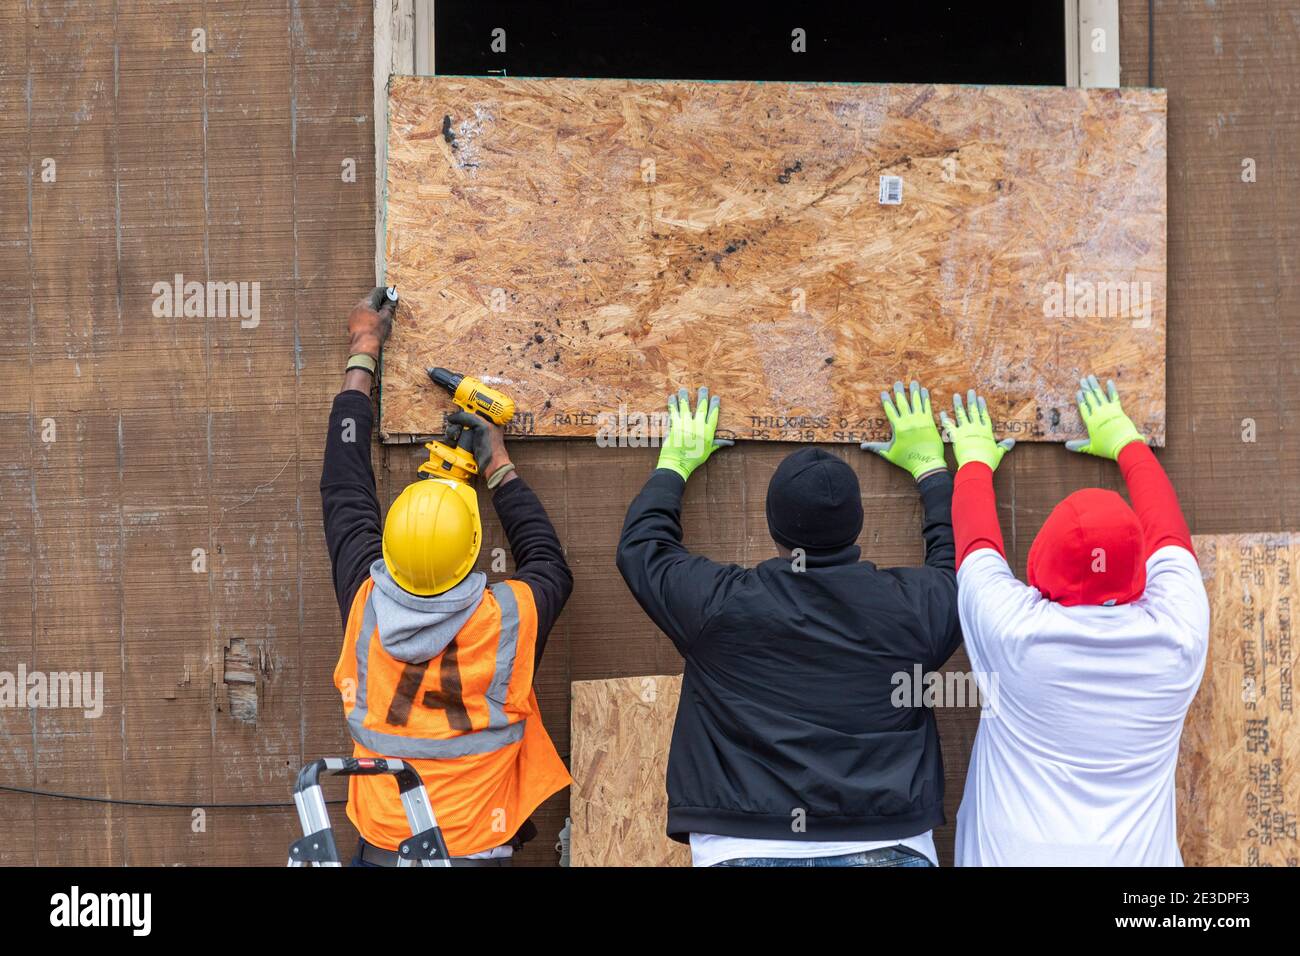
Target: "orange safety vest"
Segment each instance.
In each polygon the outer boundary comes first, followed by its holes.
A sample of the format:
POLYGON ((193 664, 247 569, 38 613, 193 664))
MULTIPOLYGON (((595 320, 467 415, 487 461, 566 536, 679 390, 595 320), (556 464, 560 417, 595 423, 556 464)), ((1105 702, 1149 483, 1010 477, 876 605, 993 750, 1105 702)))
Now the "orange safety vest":
MULTIPOLYGON (((532 684, 538 619, 531 589, 521 581, 505 581, 487 588, 478 607, 445 650, 429 662, 409 665, 389 655, 381 641, 372 604, 373 578, 360 587, 351 607, 333 683, 342 693, 347 724, 354 740, 354 757, 395 757, 409 761, 421 775, 450 853, 455 857, 473 854, 505 844, 544 800, 570 784, 571 778, 542 723, 532 684)), ((363 839, 376 846, 395 850, 411 833, 393 776, 351 776, 347 813, 363 839)))

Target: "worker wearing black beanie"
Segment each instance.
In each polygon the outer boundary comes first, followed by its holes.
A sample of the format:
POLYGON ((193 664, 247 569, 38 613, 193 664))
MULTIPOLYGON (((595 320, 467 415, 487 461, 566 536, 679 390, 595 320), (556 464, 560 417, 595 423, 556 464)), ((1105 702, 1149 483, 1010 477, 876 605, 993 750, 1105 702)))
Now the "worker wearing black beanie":
POLYGON ((786 550, 802 549, 817 556, 832 556, 853 547, 864 525, 860 486, 856 474, 844 461, 819 448, 809 446, 792 453, 783 460, 769 482, 766 503, 766 516, 771 537, 786 550))
POLYGON ((898 382, 893 397, 882 396, 893 433, 890 442, 863 445, 914 476, 924 508, 925 565, 887 570, 862 559, 857 542, 864 520, 858 476, 843 459, 816 447, 803 447, 782 461, 768 484, 766 515, 779 555, 750 568, 711 561, 684 548, 680 516, 686 481, 724 442, 716 437, 720 403, 702 388, 694 412, 684 391, 669 400, 670 429, 656 469, 627 512, 616 563, 638 603, 675 644, 686 663, 668 765, 668 834, 691 845, 695 865, 925 866, 937 862, 931 829, 943 823, 943 770, 934 715, 919 695, 899 695, 897 678, 937 672, 962 640, 957 613, 951 504, 953 485, 926 392, 914 384, 909 395, 898 382))

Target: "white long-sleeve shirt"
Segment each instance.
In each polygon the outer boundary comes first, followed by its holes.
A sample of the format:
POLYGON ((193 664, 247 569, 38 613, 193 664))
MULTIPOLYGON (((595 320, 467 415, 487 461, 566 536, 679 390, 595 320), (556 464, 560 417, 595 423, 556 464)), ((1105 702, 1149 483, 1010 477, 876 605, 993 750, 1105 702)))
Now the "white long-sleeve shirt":
POLYGON ((955 864, 960 865, 1181 866, 1176 829, 1175 774, 1184 717, 1201 681, 1208 647, 1209 605, 1195 556, 1180 546, 1160 547, 1148 560, 1146 590, 1138 601, 1120 606, 1065 606, 1043 599, 1037 590, 1018 581, 999 552, 987 547, 969 554, 958 570, 958 602, 967 651, 985 701, 957 821, 955 864))

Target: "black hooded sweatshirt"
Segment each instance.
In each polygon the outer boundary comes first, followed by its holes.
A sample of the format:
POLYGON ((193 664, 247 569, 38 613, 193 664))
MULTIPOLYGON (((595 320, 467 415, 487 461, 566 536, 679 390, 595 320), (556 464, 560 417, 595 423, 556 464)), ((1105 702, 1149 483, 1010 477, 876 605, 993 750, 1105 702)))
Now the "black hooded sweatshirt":
POLYGON ((925 707, 894 705, 902 673, 914 682, 917 664, 926 673, 939 670, 960 643, 951 519, 952 477, 945 471, 925 478, 919 486, 924 512, 925 566, 884 570, 862 560, 856 545, 808 555, 804 569, 779 556, 750 569, 693 556, 682 544, 680 512, 685 481, 673 471, 656 469, 628 510, 616 562, 636 600, 685 658, 684 677, 667 771, 668 836, 686 843, 691 832, 754 838, 815 841, 890 840, 914 836, 943 823, 943 766, 933 711, 925 707))

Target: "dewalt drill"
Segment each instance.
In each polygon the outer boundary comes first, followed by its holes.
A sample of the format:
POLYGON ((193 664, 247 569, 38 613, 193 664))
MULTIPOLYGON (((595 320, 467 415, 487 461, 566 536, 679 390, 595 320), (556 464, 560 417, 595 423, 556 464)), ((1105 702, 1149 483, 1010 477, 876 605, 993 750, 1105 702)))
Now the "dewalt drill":
MULTIPOLYGON (((515 415, 515 403, 510 397, 474 378, 439 367, 427 369, 430 379, 449 393, 457 406, 470 413, 476 413, 499 426, 505 426, 515 415)), ((450 477, 467 483, 478 470, 471 448, 473 439, 472 430, 463 426, 449 423, 444 440, 426 443, 431 458, 418 468, 418 472, 433 477, 450 477)))

